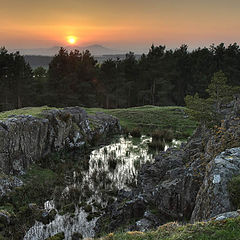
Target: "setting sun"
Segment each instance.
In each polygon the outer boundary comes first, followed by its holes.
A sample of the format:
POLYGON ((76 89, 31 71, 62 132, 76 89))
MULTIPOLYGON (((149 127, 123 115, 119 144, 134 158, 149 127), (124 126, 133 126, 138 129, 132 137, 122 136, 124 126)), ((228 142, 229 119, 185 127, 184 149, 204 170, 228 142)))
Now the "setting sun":
POLYGON ((75 44, 77 39, 75 36, 69 36, 67 37, 68 43, 73 44, 75 44))

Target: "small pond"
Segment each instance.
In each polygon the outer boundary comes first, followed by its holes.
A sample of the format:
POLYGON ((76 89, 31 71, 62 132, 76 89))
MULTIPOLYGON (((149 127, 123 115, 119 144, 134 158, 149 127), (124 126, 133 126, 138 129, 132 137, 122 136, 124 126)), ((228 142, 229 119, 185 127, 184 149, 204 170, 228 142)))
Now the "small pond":
MULTIPOLYGON (((79 233, 84 237, 94 237, 94 227, 99 216, 104 213, 104 209, 109 204, 115 200, 117 191, 123 189, 127 190, 136 185, 138 172, 142 164, 154 162, 154 152, 149 152, 147 144, 151 141, 151 137, 143 136, 139 139, 129 137, 119 136, 113 140, 111 144, 94 149, 87 157, 88 161, 87 167, 82 165, 80 156, 77 162, 78 167, 73 169, 71 172, 66 173, 66 183, 64 188, 61 193, 61 198, 67 198, 73 195, 74 209, 70 212, 63 213, 57 212, 54 220, 48 224, 44 224, 40 222, 36 222, 25 235, 24 240, 28 240, 32 239, 39 240, 43 240, 60 232, 64 232, 66 240, 71 240, 74 233, 79 233)), ((51 198, 45 204, 46 212, 56 208, 55 204, 51 198)), ((172 140, 171 146, 178 147, 181 145, 181 141, 172 140)), ((170 146, 165 145, 165 150, 170 146)))

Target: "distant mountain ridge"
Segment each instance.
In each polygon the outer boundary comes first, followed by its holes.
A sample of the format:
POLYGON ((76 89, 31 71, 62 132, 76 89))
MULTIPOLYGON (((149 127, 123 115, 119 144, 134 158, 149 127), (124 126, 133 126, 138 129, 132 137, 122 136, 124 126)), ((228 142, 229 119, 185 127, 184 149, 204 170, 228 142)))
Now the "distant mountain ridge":
MULTIPOLYGON (((119 54, 123 54, 124 52, 120 50, 114 50, 103 46, 98 44, 93 44, 95 45, 83 46, 66 46, 64 47, 68 50, 72 50, 76 49, 80 51, 81 52, 87 50, 89 50, 91 54, 95 56, 110 55, 119 54)), ((53 56, 59 52, 60 46, 53 46, 55 47, 47 48, 43 48, 23 49, 14 49, 9 51, 14 52, 19 51, 21 55, 29 55, 48 56, 53 56)))

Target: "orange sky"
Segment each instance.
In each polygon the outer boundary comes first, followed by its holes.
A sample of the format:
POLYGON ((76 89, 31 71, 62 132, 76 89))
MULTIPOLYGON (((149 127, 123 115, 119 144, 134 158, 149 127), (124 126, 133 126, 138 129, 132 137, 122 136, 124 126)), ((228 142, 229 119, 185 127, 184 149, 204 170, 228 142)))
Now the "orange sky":
POLYGON ((183 43, 185 43, 193 47, 206 45, 207 47, 212 43, 226 42, 224 43, 240 42, 240 0, 234 0, 123 0, 119 1, 113 0, 43 0, 39 1, 35 0, 1 0, 0 15, 0 46, 5 46, 8 48, 29 48, 59 46, 67 45, 67 36, 72 35, 78 38, 77 45, 86 45, 95 43, 102 44, 108 47, 128 49, 149 47, 150 43, 161 44, 165 44, 170 47, 176 47, 183 43))

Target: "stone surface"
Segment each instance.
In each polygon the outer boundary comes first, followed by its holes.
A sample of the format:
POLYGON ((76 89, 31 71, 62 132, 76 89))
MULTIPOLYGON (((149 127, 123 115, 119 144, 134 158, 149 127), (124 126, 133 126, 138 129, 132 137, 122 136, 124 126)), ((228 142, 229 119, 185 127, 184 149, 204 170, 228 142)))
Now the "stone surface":
POLYGON ((204 220, 215 216, 219 214, 233 210, 233 206, 231 204, 228 189, 228 183, 234 175, 240 174, 240 148, 233 148, 227 150, 219 155, 208 164, 206 168, 207 169, 205 175, 203 182, 196 199, 195 206, 192 214, 191 221, 195 221, 204 220))
POLYGON ((21 180, 15 176, 11 176, 1 173, 0 176, 0 197, 4 196, 5 195, 13 189, 13 188, 21 186, 23 184, 22 180, 21 180))
POLYGON ((15 116, 4 121, 0 121, 0 171, 9 174, 20 174, 28 168, 35 161, 51 152, 59 151, 64 148, 78 148, 83 146, 86 144, 91 144, 93 139, 118 132, 120 129, 119 121, 114 117, 102 113, 98 113, 92 116, 88 116, 85 110, 79 107, 73 107, 60 110, 51 110, 43 112, 43 118, 38 118, 30 116, 15 116))
POLYGON ((234 211, 230 212, 226 212, 218 215, 210 219, 211 220, 219 221, 224 220, 230 218, 236 218, 240 216, 240 212, 238 211, 234 211))

